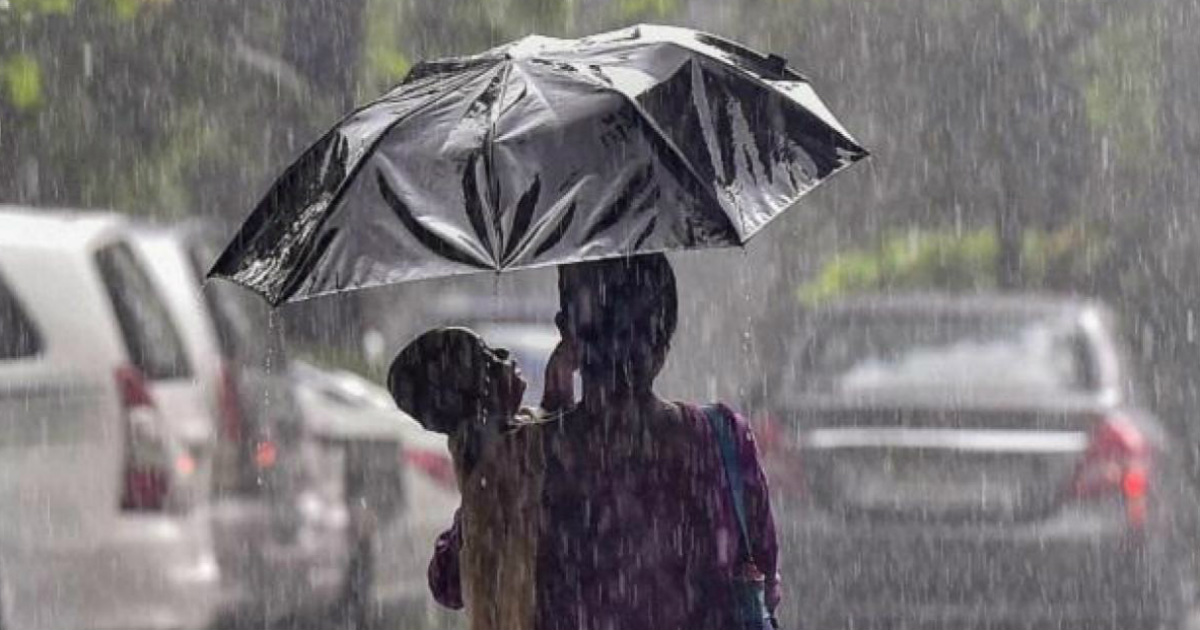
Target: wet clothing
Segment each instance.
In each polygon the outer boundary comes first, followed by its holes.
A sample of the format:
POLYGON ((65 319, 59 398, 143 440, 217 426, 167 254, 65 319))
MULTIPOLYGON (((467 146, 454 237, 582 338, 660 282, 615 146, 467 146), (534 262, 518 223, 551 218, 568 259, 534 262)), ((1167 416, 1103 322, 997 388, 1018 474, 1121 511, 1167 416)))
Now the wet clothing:
MULTIPOLYGON (((661 414, 639 431, 573 421, 570 415, 560 421, 522 428, 517 433, 540 453, 539 471, 528 471, 536 477, 529 487, 538 489, 537 516, 529 531, 535 531, 536 542, 519 553, 532 553, 532 559, 508 559, 514 566, 533 566, 532 616, 523 627, 539 630, 722 630, 735 627, 729 583, 739 559, 739 535, 715 435, 700 409, 683 404, 675 414, 661 414)), ((756 444, 746 422, 723 407, 724 418, 733 424, 744 478, 746 506, 755 564, 767 577, 768 607, 774 609, 778 603, 777 544, 764 475, 758 461, 756 444)), ((455 608, 464 606, 462 574, 464 523, 458 516, 453 527, 438 539, 429 574, 431 588, 437 601, 455 608)))
POLYGON ((531 628, 534 616, 536 552, 541 511, 541 485, 545 468, 538 431, 531 430, 530 418, 523 414, 517 419, 524 427, 501 435, 484 435, 480 432, 468 439, 460 433, 450 440, 462 497, 462 507, 455 515, 452 537, 444 535, 438 540, 435 557, 445 560, 444 570, 430 573, 431 587, 439 602, 452 608, 466 608, 470 629, 531 628), (480 447, 482 442, 490 442, 485 448, 466 448, 471 442, 480 447))

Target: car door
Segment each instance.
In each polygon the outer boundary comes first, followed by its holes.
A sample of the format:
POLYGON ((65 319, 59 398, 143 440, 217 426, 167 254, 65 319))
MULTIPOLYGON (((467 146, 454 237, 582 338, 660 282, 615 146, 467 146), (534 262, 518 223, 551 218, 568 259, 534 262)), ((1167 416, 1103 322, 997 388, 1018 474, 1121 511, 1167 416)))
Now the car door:
MULTIPOLYGON (((38 284, 15 285, 4 276, 10 272, 26 280, 34 267, 17 269, 10 265, 0 266, 0 571, 1 621, 16 627, 53 625, 64 619, 76 619, 87 611, 79 609, 74 594, 57 587, 66 572, 88 570, 82 560, 110 528, 117 511, 120 451, 119 410, 111 367, 97 365, 72 347, 73 335, 59 327, 61 311, 32 290, 49 285, 68 265, 38 274, 38 284)), ((87 300, 76 304, 77 315, 87 300)))
POLYGON ((43 322, 39 322, 23 298, 4 277, 0 275, 0 537, 25 542, 77 538, 103 525, 88 526, 99 515, 112 513, 117 505, 104 503, 115 494, 116 473, 114 464, 117 445, 111 434, 115 432, 118 408, 112 384, 104 381, 104 370, 86 370, 65 358, 65 350, 43 322), (113 475, 104 475, 112 467, 113 475))

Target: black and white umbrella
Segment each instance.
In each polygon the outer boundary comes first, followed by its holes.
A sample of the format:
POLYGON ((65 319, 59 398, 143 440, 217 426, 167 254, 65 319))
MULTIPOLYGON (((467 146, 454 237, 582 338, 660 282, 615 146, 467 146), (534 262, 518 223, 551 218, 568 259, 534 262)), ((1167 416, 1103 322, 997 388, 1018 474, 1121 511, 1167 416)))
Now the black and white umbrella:
POLYGON ((807 81, 778 57, 762 55, 714 36, 681 28, 644 25, 575 40, 531 36, 479 55, 422 63, 393 91, 348 116, 311 147, 278 179, 209 273, 256 290, 274 305, 336 292, 426 278, 550 265, 653 252, 741 245, 811 189, 867 154, 827 109, 807 81))

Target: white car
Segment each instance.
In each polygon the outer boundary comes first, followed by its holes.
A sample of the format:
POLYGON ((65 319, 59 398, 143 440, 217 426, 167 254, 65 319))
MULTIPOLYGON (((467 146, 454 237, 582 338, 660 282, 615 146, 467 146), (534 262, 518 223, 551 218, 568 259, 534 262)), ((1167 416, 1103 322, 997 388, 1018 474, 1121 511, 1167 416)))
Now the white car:
POLYGON ((126 225, 116 217, 0 207, 0 623, 6 630, 196 628, 212 623, 220 580, 209 524, 203 509, 208 489, 197 481, 197 462, 170 430, 154 394, 154 382, 188 377, 180 338, 153 283, 125 238, 126 225))
POLYGON ((294 364, 297 394, 313 431, 330 442, 344 444, 349 457, 347 493, 352 505, 358 506, 354 520, 358 526, 359 537, 351 580, 353 601, 361 609, 348 614, 359 615, 358 625, 380 625, 385 619, 394 624, 397 616, 406 623, 432 627, 447 622, 430 597, 426 575, 436 536, 449 526, 459 502, 456 479, 445 436, 424 430, 415 420, 397 409, 386 389, 349 371, 329 371, 298 361, 294 364))

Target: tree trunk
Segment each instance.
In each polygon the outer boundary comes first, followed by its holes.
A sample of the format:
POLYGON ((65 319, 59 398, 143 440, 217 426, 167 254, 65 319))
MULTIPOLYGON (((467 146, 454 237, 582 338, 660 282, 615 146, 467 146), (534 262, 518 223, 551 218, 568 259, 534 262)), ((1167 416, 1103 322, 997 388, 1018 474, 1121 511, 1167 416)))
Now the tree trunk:
POLYGON ((1005 194, 997 213, 997 233, 998 249, 996 263, 996 275, 997 285, 1000 289, 1007 290, 1019 288, 1022 283, 1022 219, 1020 209, 1010 201, 1009 195, 1005 194))

